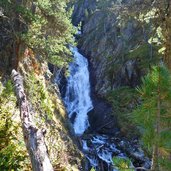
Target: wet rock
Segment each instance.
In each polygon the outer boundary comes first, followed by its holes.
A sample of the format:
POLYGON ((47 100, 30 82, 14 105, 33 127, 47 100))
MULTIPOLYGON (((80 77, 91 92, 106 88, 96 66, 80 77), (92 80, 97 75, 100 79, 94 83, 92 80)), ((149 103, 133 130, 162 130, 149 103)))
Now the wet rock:
POLYGON ((93 104, 94 108, 88 113, 90 126, 90 132, 96 132, 104 134, 113 134, 113 135, 118 131, 116 118, 112 115, 112 111, 111 107, 108 103, 101 99, 97 99, 97 98, 93 100, 93 104))
POLYGON ((76 114, 78 113, 74 112, 71 117, 70 120, 72 124, 74 124, 76 116, 78 115, 76 114))
POLYGON ((55 68, 52 69, 54 70, 50 69, 54 72, 54 82, 57 83, 61 94, 61 97, 64 97, 66 92, 67 80, 65 75, 66 69, 64 68, 59 68, 55 67, 55 68))
POLYGON ((50 63, 48 63, 48 67, 50 72, 53 74, 54 72, 54 65, 50 63))
POLYGON ((144 152, 141 148, 139 143, 137 143, 139 142, 134 140, 132 141, 128 140, 121 138, 122 140, 119 142, 117 147, 122 151, 124 151, 128 157, 132 160, 135 167, 143 167, 149 169, 151 165, 151 162, 148 157, 145 156, 144 152))
POLYGON ((113 171, 114 168, 112 158, 115 157, 121 158, 130 159, 133 165, 132 166, 136 168, 137 167, 143 167, 147 169, 149 169, 151 165, 150 159, 146 157, 144 153, 141 149, 139 143, 138 145, 138 141, 133 140, 129 142, 126 138, 119 136, 115 137, 111 137, 103 134, 84 134, 82 137, 82 144, 84 151, 83 151, 85 154, 90 166, 89 165, 90 169, 93 165, 98 171, 104 170, 109 167, 109 171, 113 171), (86 151, 85 149, 86 146, 86 151))

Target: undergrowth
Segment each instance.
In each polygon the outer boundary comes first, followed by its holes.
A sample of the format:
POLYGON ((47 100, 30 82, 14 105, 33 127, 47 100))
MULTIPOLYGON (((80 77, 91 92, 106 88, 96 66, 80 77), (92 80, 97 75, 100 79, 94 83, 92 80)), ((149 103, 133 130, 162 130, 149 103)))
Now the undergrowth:
POLYGON ((138 100, 138 95, 135 89, 127 87, 122 87, 108 92, 106 97, 108 101, 112 104, 113 112, 113 113, 117 118, 119 126, 121 130, 121 134, 122 132, 125 136, 132 137, 133 134, 136 135, 138 134, 134 123, 133 123, 131 118, 130 115, 132 111, 136 106, 138 104, 139 98, 138 100), (129 131, 130 130, 132 131, 129 131))
POLYGON ((16 107, 17 100, 14 94, 13 88, 12 84, 10 80, 7 80, 4 86, 1 81, 0 84, 0 134, 0 170, 5 171, 10 171, 14 170, 16 171, 23 170, 21 171, 27 170, 31 170, 28 156, 23 139, 21 127, 21 123, 19 115, 19 111, 16 107))

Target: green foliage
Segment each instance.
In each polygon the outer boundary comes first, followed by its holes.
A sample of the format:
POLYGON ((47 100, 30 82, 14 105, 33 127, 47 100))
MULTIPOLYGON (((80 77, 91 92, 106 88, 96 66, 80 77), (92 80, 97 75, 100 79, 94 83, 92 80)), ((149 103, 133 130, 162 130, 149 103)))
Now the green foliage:
POLYGON ((36 53, 40 57, 50 62, 59 66, 67 65, 70 60, 69 56, 71 55, 68 45, 73 43, 73 34, 76 32, 72 25, 70 19, 71 15, 71 11, 69 10, 66 11, 67 0, 43 0, 45 1, 37 0, 33 0, 32 2, 25 0, 20 2, 12 1, 14 0, 9 1, 1 0, 0 5, 2 7, 6 21, 9 25, 9 32, 14 42, 20 43, 32 49, 34 53, 36 53))
POLYGON ((136 103, 137 95, 136 91, 132 88, 126 87, 123 87, 119 88, 109 92, 108 93, 107 97, 110 102, 112 102, 112 103, 115 107, 115 109, 120 113, 118 114, 125 112, 123 113, 127 113, 128 109, 129 108, 125 108, 125 107, 130 105, 132 103, 136 103))
POLYGON ((26 156, 26 152, 21 150, 20 145, 13 143, 11 143, 9 144, 0 151, 0 169, 4 171, 14 170, 16 171, 21 170, 24 166, 26 164, 24 164, 26 156))
POLYGON ((130 51, 129 56, 130 58, 139 57, 145 57, 149 56, 150 49, 148 45, 147 44, 143 44, 145 45, 142 45, 138 47, 132 51, 130 51))
POLYGON ((169 15, 171 10, 170 1, 162 1, 159 3, 157 3, 153 4, 153 2, 149 0, 142 1, 141 3, 135 0, 131 0, 133 1, 130 3, 129 15, 130 14, 134 15, 134 18, 141 23, 142 27, 149 32, 148 35, 148 41, 151 45, 153 43, 156 45, 160 45, 160 48, 159 53, 161 53, 164 60, 165 66, 166 64, 170 70, 170 58, 171 54, 170 47, 171 37, 170 39, 171 31, 170 32, 171 24, 171 16, 169 15), (146 28, 144 27, 149 26, 146 28))
POLYGON ((96 171, 94 167, 92 167, 90 171, 96 171))
POLYGON ((36 0, 35 3, 37 7, 37 9, 34 15, 37 19, 29 24, 29 29, 27 33, 23 35, 23 39, 27 42, 28 46, 30 47, 46 58, 50 62, 57 65, 65 65, 69 61, 68 56, 70 53, 69 49, 67 48, 67 44, 73 43, 72 42, 72 33, 74 33, 74 30, 71 23, 69 19, 70 15, 65 9, 66 7, 66 1, 64 0, 61 1, 57 0, 50 1, 50 0, 40 1, 41 0, 36 0))
POLYGON ((160 57, 159 53, 158 52, 158 47, 156 46, 151 45, 146 43, 147 44, 143 44, 134 49, 129 51, 128 56, 129 59, 139 59, 140 63, 139 61, 140 68, 148 68, 150 64, 154 64, 153 65, 158 62, 158 61, 160 57))
MULTIPOLYGON (((11 1, 7 0, 1 0, 0 3, 1 8, 2 6, 2 10, 4 7, 5 10, 9 10, 9 13, 12 9, 10 8, 12 8, 11 1)), ((4 12, 6 16, 6 12, 8 11, 2 11, 4 15, 4 12)))
POLYGON ((132 88, 126 87, 121 87, 109 92, 108 93, 106 97, 108 101, 112 104, 113 112, 117 118, 119 126, 120 126, 122 132, 128 135, 129 136, 129 132, 127 131, 128 129, 135 130, 130 133, 131 134, 130 136, 132 136, 132 134, 137 134, 137 132, 132 121, 132 119, 130 116, 130 114, 132 111, 136 106, 138 102, 138 96, 136 90, 132 88))
POLYGON ((17 5, 15 8, 15 11, 20 14, 23 18, 25 20, 28 22, 31 22, 29 23, 36 21, 36 19, 37 19, 29 9, 24 6, 17 5))
POLYGON ((21 170, 26 164, 27 155, 24 143, 22 141, 22 136, 20 139, 17 135, 21 134, 21 130, 19 130, 20 126, 19 121, 18 123, 14 115, 16 109, 15 108, 16 100, 15 96, 13 92, 13 87, 11 81, 7 81, 5 87, 1 85, 0 89, 2 89, 2 92, 0 92, 0 141, 0 170, 6 171, 13 170, 21 170))
POLYGON ((128 159, 124 158, 114 157, 113 159, 114 167, 120 171, 134 171, 133 167, 132 169, 131 166, 131 161, 128 159))
POLYGON ((26 83, 26 89, 28 96, 29 100, 32 104, 35 110, 43 116, 44 120, 48 119, 52 119, 53 115, 54 115, 54 111, 55 107, 49 94, 47 88, 46 90, 46 85, 43 85, 42 81, 35 78, 34 73, 31 74, 29 74, 25 81, 26 83))
MULTIPOLYGON (((158 156, 158 161, 161 160, 165 161, 168 160, 171 149, 171 131, 170 133, 171 125, 171 117, 170 113, 171 109, 171 77, 169 71, 163 66, 156 66, 158 67, 153 67, 151 73, 148 74, 142 81, 143 83, 141 87, 137 88, 138 91, 141 96, 142 100, 142 104, 133 112, 133 118, 134 120, 140 128, 141 132, 142 132, 144 145, 147 147, 150 152, 152 152, 154 146, 159 148, 160 154, 160 156, 158 156)), ((164 165, 164 162, 160 163, 164 165)), ((165 165, 164 168, 169 165, 165 165)))

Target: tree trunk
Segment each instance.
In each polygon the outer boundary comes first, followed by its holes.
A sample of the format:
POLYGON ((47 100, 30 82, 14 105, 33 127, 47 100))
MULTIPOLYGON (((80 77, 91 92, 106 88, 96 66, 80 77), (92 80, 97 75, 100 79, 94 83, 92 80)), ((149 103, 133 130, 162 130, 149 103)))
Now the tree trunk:
POLYGON ((170 15, 171 11, 171 5, 170 0, 166 0, 165 6, 166 5, 164 12, 165 10, 164 14, 165 18, 164 23, 163 33, 165 40, 165 48, 166 48, 164 57, 164 61, 169 70, 171 70, 171 13, 170 15))
POLYGON ((23 82, 22 78, 20 74, 14 70, 12 72, 12 79, 14 83, 16 95, 19 102, 20 112, 20 117, 21 119, 23 132, 24 138, 25 143, 30 156, 33 171, 53 171, 53 168, 51 164, 49 159, 45 142, 44 137, 45 133, 46 132, 42 130, 37 128, 33 122, 31 112, 30 114, 28 102, 26 98, 26 96, 24 92, 23 82))
POLYGON ((160 171, 159 168, 158 158, 159 152, 158 147, 159 146, 155 145, 153 147, 153 152, 152 161, 152 165, 151 170, 154 171, 160 171))

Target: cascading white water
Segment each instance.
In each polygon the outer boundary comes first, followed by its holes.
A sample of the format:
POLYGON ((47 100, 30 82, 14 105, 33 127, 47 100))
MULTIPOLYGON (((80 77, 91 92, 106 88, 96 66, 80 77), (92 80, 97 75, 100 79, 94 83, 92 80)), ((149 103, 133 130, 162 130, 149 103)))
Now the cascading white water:
MULTIPOLYGON (((69 70, 70 74, 67 80, 67 85, 64 100, 68 113, 68 114, 71 119, 73 123, 74 130, 76 135, 82 135, 89 125, 88 118, 88 112, 93 109, 92 102, 90 96, 90 84, 89 79, 88 62, 86 58, 79 53, 77 47, 70 47, 73 54, 74 58, 73 62, 69 66, 69 70)), ((116 145, 116 141, 110 137, 106 135, 100 135, 96 134, 92 136, 90 134, 89 139, 84 139, 81 136, 82 144, 82 149, 85 155, 89 162, 90 166, 95 168, 97 171, 101 171, 101 167, 106 169, 108 171, 118 171, 117 167, 114 165, 112 160, 114 155, 120 158, 127 158, 127 155, 123 151, 118 149, 116 145), (106 166, 102 166, 102 162, 106 164, 106 166)), ((117 141, 118 147, 124 146, 125 141, 117 141)), ((137 151, 137 155, 139 155, 139 151, 137 151)), ((133 164, 131 167, 133 168, 133 164)))
POLYGON ((70 75, 67 80, 67 85, 65 97, 64 99, 68 113, 70 119, 74 114, 75 116, 73 127, 74 127, 75 134, 80 135, 82 135, 89 125, 88 121, 88 117, 87 113, 93 108, 92 102, 90 96, 90 84, 89 79, 88 62, 86 58, 81 55, 76 47, 71 47, 70 49, 72 52, 74 56, 74 61, 70 64, 69 69, 70 75))

